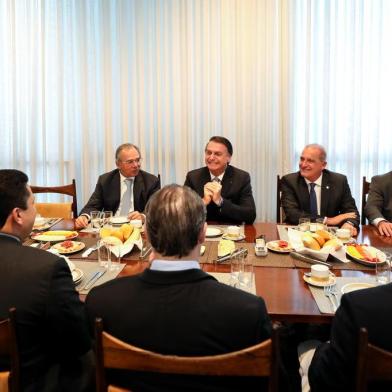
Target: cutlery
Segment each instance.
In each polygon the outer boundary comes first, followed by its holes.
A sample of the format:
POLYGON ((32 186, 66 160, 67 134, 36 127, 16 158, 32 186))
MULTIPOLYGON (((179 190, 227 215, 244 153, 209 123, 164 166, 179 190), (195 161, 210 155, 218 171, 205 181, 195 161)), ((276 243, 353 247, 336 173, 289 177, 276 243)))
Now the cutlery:
POLYGON ((98 246, 98 242, 97 244, 89 248, 84 252, 82 253, 81 257, 84 258, 88 257, 93 251, 97 250, 98 246))
POLYGON ((246 257, 248 253, 248 249, 242 247, 235 250, 231 253, 225 256, 219 257, 215 260, 214 261, 214 262, 219 263, 223 263, 223 262, 231 259, 232 258, 243 254, 244 257, 246 257))
POLYGON ((337 299, 336 298, 335 296, 336 294, 337 293, 333 294, 332 291, 333 290, 332 286, 325 286, 324 289, 324 294, 330 301, 332 305, 333 312, 336 312, 337 308, 337 304, 334 302, 333 298, 337 299))
POLYGON ((143 259, 148 256, 151 252, 152 250, 152 246, 150 245, 151 246, 146 246, 142 248, 141 253, 140 251, 139 259, 143 259))
POLYGON ((331 268, 332 266, 331 264, 326 262, 310 258, 310 257, 304 255, 297 252, 291 252, 290 255, 292 257, 310 264, 321 264, 327 266, 331 268))
POLYGON ((99 279, 106 273, 106 269, 98 271, 97 271, 94 273, 93 274, 86 283, 82 290, 89 290, 96 282, 99 279))

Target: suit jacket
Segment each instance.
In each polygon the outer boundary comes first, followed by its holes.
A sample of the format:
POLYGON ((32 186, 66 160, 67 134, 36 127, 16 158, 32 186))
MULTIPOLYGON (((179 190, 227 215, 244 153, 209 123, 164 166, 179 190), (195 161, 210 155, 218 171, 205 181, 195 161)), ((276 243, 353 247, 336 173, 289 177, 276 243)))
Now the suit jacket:
MULTIPOLYGON (((224 222, 243 223, 252 224, 256 217, 256 209, 251 186, 250 177, 248 173, 235 167, 228 165, 225 172, 222 182, 222 188, 221 195, 223 199, 223 203, 221 207, 212 202, 207 206, 207 220, 213 221, 224 222)), ((197 192, 202 198, 204 195, 204 185, 212 180, 207 166, 199 169, 194 170, 187 173, 186 179, 184 184, 197 192)))
POLYGON ((84 306, 80 301, 73 282, 69 268, 64 259, 45 251, 23 245, 15 239, 0 234, 0 319, 6 318, 8 314, 8 308, 16 307, 16 322, 17 336, 21 359, 21 373, 23 390, 34 391, 44 391, 43 378, 49 367, 56 363, 63 363, 72 362, 90 349, 90 340, 84 306))
POLYGON ((370 222, 377 218, 384 218, 392 223, 392 171, 382 175, 374 176, 371 181, 369 195, 365 207, 365 214, 367 218, 370 222))
MULTIPOLYGON (((342 224, 348 221, 352 222, 358 229, 360 220, 357 208, 349 187, 346 176, 326 170, 323 171, 321 195, 320 217, 332 217, 343 213, 352 212, 356 212, 356 218, 345 220, 342 224)), ((298 224, 300 217, 310 217, 310 213, 309 190, 304 178, 300 175, 300 171, 283 176, 281 182, 282 196, 281 200, 285 215, 285 221, 290 224, 298 224)))
MULTIPOLYGON (((392 319, 390 315, 392 311, 392 284, 385 285, 346 294, 342 298, 341 304, 337 311, 332 324, 330 343, 325 343, 317 348, 309 369, 309 380, 312 391, 355 391, 355 374, 358 336, 360 327, 366 327, 368 331, 369 342, 386 350, 392 351, 392 319)), ((376 391, 391 390, 392 385, 378 385, 374 387, 376 391)))
MULTIPOLYGON (((120 191, 121 190, 119 169, 104 174, 99 177, 96 187, 88 202, 82 210, 80 214, 87 213, 88 215, 92 211, 97 210, 99 211, 104 210, 116 212, 120 203, 120 191)), ((141 169, 135 179, 133 187, 134 203, 134 210, 142 212, 144 210, 148 200, 154 192, 160 189, 160 182, 157 177, 142 170, 141 169)))
MULTIPOLYGON (((169 272, 145 270, 142 274, 113 280, 91 290, 86 299, 87 310, 92 322, 96 316, 103 317, 104 329, 115 336, 133 345, 164 354, 172 354, 184 356, 198 356, 225 353, 253 345, 270 337, 271 327, 263 299, 218 282, 210 275, 198 269, 190 270, 169 272)), ((136 390, 166 391, 215 390, 253 390, 254 386, 266 380, 255 378, 240 379, 233 377, 218 380, 208 377, 151 375, 143 376, 139 374, 137 378, 126 377, 118 374, 113 375, 115 382, 136 390)))

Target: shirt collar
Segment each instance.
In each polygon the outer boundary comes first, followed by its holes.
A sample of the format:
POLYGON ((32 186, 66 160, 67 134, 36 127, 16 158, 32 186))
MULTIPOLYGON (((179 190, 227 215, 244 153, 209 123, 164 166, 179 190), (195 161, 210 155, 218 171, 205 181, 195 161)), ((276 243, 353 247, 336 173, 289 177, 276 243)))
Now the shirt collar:
POLYGON ((2 236, 14 239, 18 241, 20 244, 21 242, 20 238, 12 234, 1 232, 0 231, 0 236, 2 236))
POLYGON ((323 174, 322 172, 320 176, 317 180, 313 181, 310 181, 305 178, 304 178, 307 185, 309 186, 309 184, 314 183, 318 186, 320 186, 321 188, 322 182, 322 178, 323 174))
POLYGON ((128 179, 130 180, 134 180, 136 178, 134 177, 127 177, 123 176, 121 172, 119 170, 120 178, 120 182, 123 182, 128 179))
POLYGON ((225 170, 221 175, 217 176, 214 175, 210 172, 209 171, 211 179, 212 180, 215 178, 220 178, 218 179, 222 182, 225 172, 225 170))
POLYGON ((184 261, 176 260, 173 261, 156 259, 152 261, 150 268, 151 270, 162 271, 182 271, 192 269, 200 269, 200 266, 197 260, 185 260, 184 261))

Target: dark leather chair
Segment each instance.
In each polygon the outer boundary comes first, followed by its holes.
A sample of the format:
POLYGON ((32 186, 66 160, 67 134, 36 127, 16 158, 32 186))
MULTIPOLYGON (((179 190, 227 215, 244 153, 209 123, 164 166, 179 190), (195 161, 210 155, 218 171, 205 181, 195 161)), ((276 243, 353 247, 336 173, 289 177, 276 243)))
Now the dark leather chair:
POLYGON ((183 357, 172 355, 164 355, 142 349, 126 343, 103 331, 103 324, 102 319, 96 319, 95 325, 96 351, 96 392, 111 391, 123 391, 123 389, 113 386, 107 386, 105 374, 105 368, 120 369, 170 374, 204 375, 215 376, 252 376, 269 377, 269 391, 276 391, 278 387, 278 361, 279 339, 279 330, 274 328, 271 338, 259 344, 237 351, 221 355, 190 357, 183 357))
POLYGON ((9 311, 9 315, 7 319, 0 321, 0 356, 7 359, 9 362, 9 366, 7 369, 0 371, 0 390, 8 390, 11 392, 19 392, 20 376, 19 370, 20 368, 19 359, 16 336, 15 321, 15 308, 11 308, 9 311))
POLYGON ((276 188, 277 192, 276 201, 277 199, 276 210, 276 221, 279 225, 280 224, 284 222, 284 213, 281 202, 282 193, 281 186, 281 179, 279 175, 277 175, 277 183, 276 188))
POLYGON ((356 388, 356 392, 364 392, 368 390, 368 381, 387 381, 391 382, 390 386, 392 390, 392 353, 382 349, 369 343, 368 342, 368 334, 366 328, 361 328, 359 332, 359 339, 357 363, 356 388))
POLYGON ((368 193, 369 193, 370 186, 370 182, 366 181, 366 176, 363 176, 362 183, 362 198, 361 217, 361 224, 364 225, 366 224, 365 207, 368 193))

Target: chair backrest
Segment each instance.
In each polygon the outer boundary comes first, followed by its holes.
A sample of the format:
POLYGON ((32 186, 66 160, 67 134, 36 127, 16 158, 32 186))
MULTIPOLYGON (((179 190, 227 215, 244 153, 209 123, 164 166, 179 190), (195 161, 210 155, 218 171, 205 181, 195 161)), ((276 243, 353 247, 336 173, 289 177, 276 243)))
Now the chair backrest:
MULTIPOLYGON (((74 218, 78 217, 77 212, 77 205, 76 184, 75 179, 73 179, 71 184, 60 186, 51 186, 53 187, 45 186, 31 186, 32 192, 35 193, 54 193, 63 194, 67 195, 72 196, 72 201, 71 208, 74 218)), ((54 209, 56 204, 59 209, 63 206, 60 206, 68 203, 36 203, 42 205, 42 210, 43 214, 47 214, 43 211, 48 211, 48 208, 50 208, 50 204, 54 204, 54 209)), ((54 214, 56 213, 56 210, 52 210, 54 214)), ((63 216, 56 216, 59 217, 65 217, 63 216)))
POLYGON ((281 202, 282 191, 281 188, 281 179, 279 175, 277 175, 277 183, 276 188, 277 192, 276 201, 277 199, 276 212, 276 221, 279 225, 279 223, 283 223, 284 219, 284 214, 281 202))
POLYGON ((365 207, 368 193, 369 193, 370 186, 370 182, 366 181, 366 176, 363 176, 362 183, 362 198, 361 217, 361 224, 364 225, 366 224, 365 207))
POLYGON ((363 392, 367 391, 367 385, 369 381, 392 381, 392 353, 368 343, 368 334, 366 328, 361 328, 359 332, 359 339, 357 363, 356 388, 356 392, 363 392))
POLYGON ((269 391, 275 391, 278 387, 278 370, 279 330, 274 328, 271 338, 254 346, 230 353, 210 356, 194 357, 183 357, 172 355, 163 355, 142 349, 126 343, 103 331, 102 319, 96 319, 95 325, 96 349, 96 383, 98 392, 108 391, 105 376, 105 368, 124 369, 134 371, 141 371, 170 374, 204 375, 215 376, 252 376, 269 377, 269 391))
POLYGON ((2 372, 4 376, 8 372, 8 387, 10 391, 19 391, 19 357, 18 353, 16 336, 15 317, 15 308, 11 308, 9 311, 9 316, 7 319, 0 321, 0 356, 9 359, 10 366, 7 372, 2 372))

